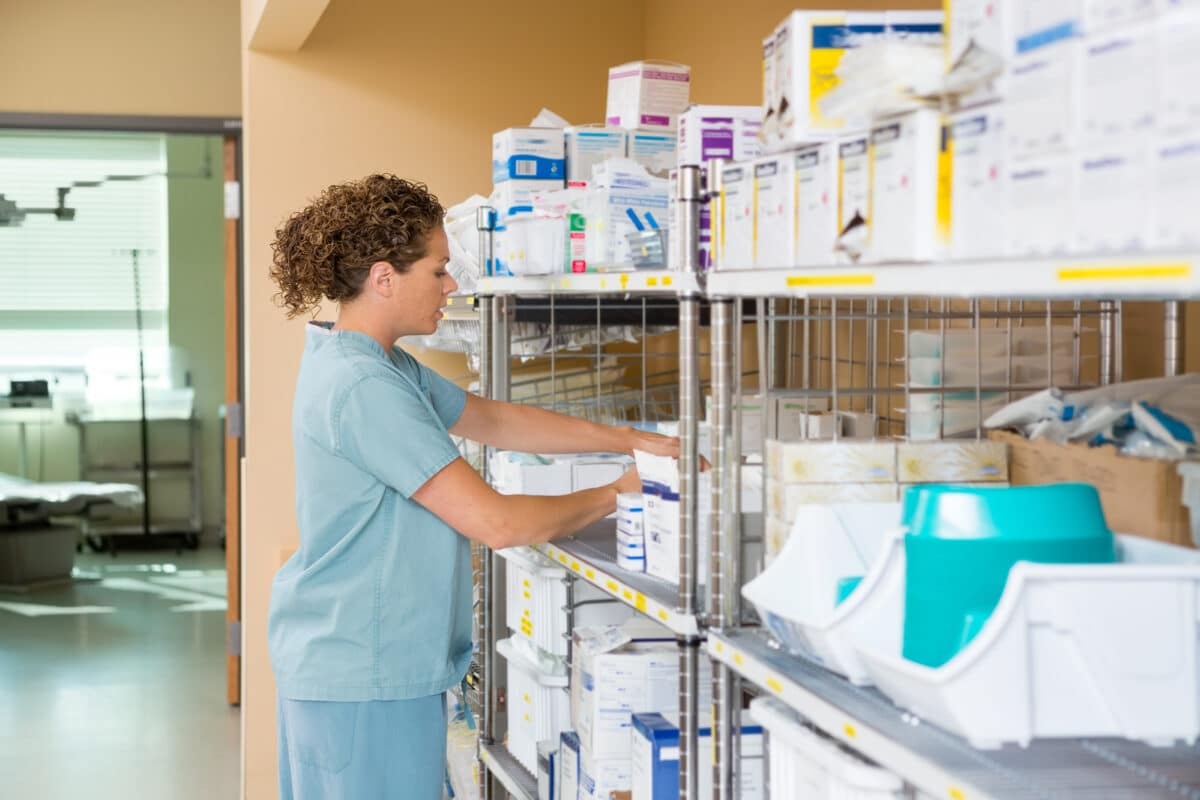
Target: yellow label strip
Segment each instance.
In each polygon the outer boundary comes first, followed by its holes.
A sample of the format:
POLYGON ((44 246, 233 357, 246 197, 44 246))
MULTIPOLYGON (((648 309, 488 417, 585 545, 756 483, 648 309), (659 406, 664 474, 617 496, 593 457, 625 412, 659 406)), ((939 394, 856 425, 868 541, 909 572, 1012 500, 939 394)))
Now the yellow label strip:
POLYGON ((966 800, 966 794, 959 788, 952 785, 949 789, 948 793, 951 800, 966 800))
POLYGON ((875 284, 875 275, 871 273, 855 273, 857 274, 834 275, 827 274, 821 275, 794 275, 786 277, 786 287, 791 288, 818 287, 859 286, 871 286, 875 284))
POLYGON ((585 576, 590 580, 595 580, 595 571, 589 568, 585 570, 585 576))
POLYGON ((615 581, 611 580, 607 580, 605 585, 608 590, 613 593, 618 593, 620 589, 619 585, 615 581))
POLYGON ((635 608, 640 612, 645 613, 647 609, 647 601, 645 596, 641 592, 635 594, 635 608))
POLYGON ((848 737, 852 739, 857 738, 857 733, 856 728, 852 725, 848 723, 843 725, 843 730, 848 737))
POLYGON ((1102 280, 1181 280, 1189 278, 1192 272, 1191 265, 1184 263, 1175 264, 1154 264, 1107 267, 1080 267, 1060 268, 1057 273, 1059 282, 1102 280))
POLYGON ((766 680, 766 686, 772 691, 778 694, 782 694, 783 690, 783 687, 780 681, 774 677, 768 676, 766 680))

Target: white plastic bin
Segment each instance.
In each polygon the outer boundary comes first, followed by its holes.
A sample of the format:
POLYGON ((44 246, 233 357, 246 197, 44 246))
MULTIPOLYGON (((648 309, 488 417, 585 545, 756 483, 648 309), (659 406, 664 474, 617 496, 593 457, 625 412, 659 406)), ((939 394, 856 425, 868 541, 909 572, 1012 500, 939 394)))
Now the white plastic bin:
MULTIPOLYGON (((978 635, 949 662, 935 669, 903 659, 901 634, 860 639, 859 658, 876 685, 897 704, 964 737, 975 747, 995 748, 1011 741, 1026 747, 1034 738, 1079 737, 1120 737, 1165 746, 1180 740, 1193 744, 1200 735, 1200 552, 1133 537, 1119 536, 1120 563, 1087 565, 1018 563, 1011 571, 1001 600, 978 635)), ((903 581, 882 582, 877 600, 894 591, 889 603, 903 606, 903 581)), ((889 570, 904 569, 896 548, 888 550, 889 570)))
MULTIPOLYGON (((531 548, 519 547, 496 551, 506 560, 506 623, 514 636, 525 640, 544 653, 564 659, 567 651, 566 585, 562 582, 568 572, 531 548)), ((585 604, 575 609, 575 626, 619 624, 631 618, 637 612, 616 601, 585 604)), ((581 580, 574 582, 574 599, 576 603, 593 600, 613 600, 608 595, 581 580)))
POLYGON ((537 774, 537 742, 548 739, 557 740, 561 732, 570 728, 570 698, 567 688, 568 680, 565 675, 548 674, 540 670, 538 664, 522 649, 508 639, 497 641, 497 652, 507 660, 508 670, 509 725, 507 747, 520 764, 532 774, 537 774))
POLYGON ((789 651, 811 658, 860 684, 870 680, 856 653, 855 637, 880 636, 898 638, 902 635, 904 570, 903 540, 895 535, 900 521, 900 503, 802 505, 784 548, 761 575, 743 588, 743 596, 755 605, 764 623, 789 651), (839 605, 836 601, 841 580, 861 576, 858 586, 839 605))
POLYGON ((768 733, 769 784, 771 797, 800 798, 807 800, 890 800, 910 797, 901 778, 889 771, 872 763, 803 723, 799 715, 775 698, 760 697, 750 704, 750 714, 768 733))

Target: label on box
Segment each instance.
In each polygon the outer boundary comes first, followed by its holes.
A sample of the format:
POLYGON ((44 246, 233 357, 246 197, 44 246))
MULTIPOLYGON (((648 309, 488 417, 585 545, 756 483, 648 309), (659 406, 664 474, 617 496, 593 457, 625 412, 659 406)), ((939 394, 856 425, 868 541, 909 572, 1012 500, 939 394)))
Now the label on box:
POLYGON ((831 264, 838 231, 838 205, 837 188, 839 167, 836 144, 830 143, 798 151, 794 157, 794 202, 796 213, 794 247, 794 263, 798 266, 814 266, 831 264))
POLYGON ((778 157, 764 159, 754 164, 753 197, 754 214, 752 255, 753 263, 758 267, 790 267, 794 264, 795 184, 793 179, 794 161, 792 157, 786 154, 778 157))
POLYGON ((860 238, 864 245, 868 234, 870 193, 870 151, 868 137, 864 134, 840 140, 838 147, 838 184, 837 188, 838 206, 837 226, 839 237, 860 238))
POLYGON ((951 131, 952 157, 953 161, 951 199, 951 256, 956 259, 990 258, 1003 255, 1005 250, 1004 223, 1004 159, 1005 137, 1002 106, 994 106, 960 114, 953 118, 951 131))
POLYGON ((720 253, 719 268, 725 270, 753 268, 754 209, 753 204, 753 165, 724 165, 722 172, 722 184, 719 199, 721 219, 718 247, 720 253))

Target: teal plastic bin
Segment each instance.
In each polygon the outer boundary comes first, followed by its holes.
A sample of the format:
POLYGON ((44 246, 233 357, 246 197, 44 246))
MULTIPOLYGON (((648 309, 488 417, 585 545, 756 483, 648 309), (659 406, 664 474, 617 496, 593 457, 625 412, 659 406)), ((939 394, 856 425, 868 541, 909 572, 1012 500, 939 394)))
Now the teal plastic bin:
POLYGON ((903 654, 906 659, 935 668, 947 663, 979 633, 1002 596, 1011 566, 1020 561, 1047 563, 1110 563, 1116 561, 1115 540, 1105 521, 1097 490, 1090 485, 1076 483, 1006 488, 975 488, 939 485, 911 488, 905 493, 902 518, 908 529, 905 540, 906 574, 903 654))

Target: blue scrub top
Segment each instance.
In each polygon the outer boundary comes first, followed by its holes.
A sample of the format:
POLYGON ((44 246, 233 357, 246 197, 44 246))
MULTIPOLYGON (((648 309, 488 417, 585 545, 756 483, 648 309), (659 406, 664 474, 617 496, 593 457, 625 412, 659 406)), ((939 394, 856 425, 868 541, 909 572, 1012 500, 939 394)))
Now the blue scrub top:
POLYGON ((268 628, 269 651, 280 696, 295 700, 353 701, 410 699, 439 693, 458 683, 466 673, 471 655, 472 578, 469 541, 410 498, 414 492, 460 455, 447 432, 463 412, 467 393, 396 347, 390 353, 364 333, 331 330, 328 323, 309 323, 292 414, 300 549, 278 570, 273 583, 268 628))

